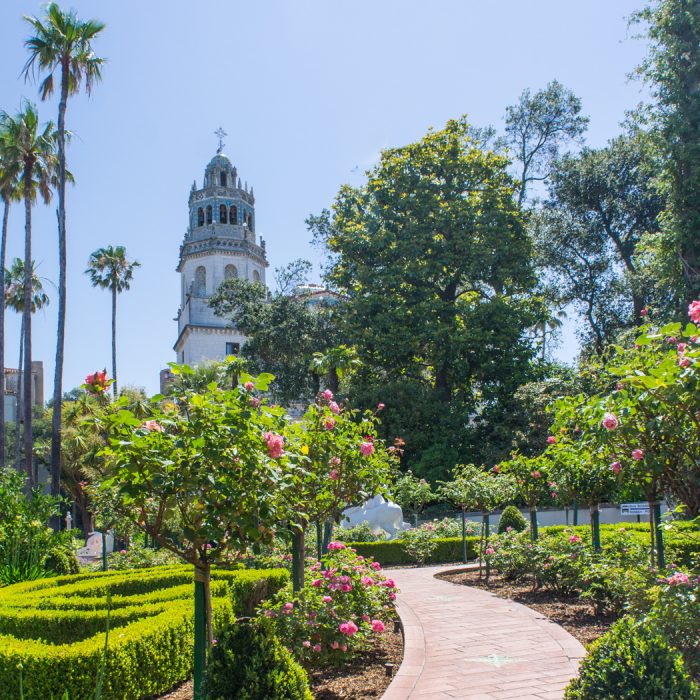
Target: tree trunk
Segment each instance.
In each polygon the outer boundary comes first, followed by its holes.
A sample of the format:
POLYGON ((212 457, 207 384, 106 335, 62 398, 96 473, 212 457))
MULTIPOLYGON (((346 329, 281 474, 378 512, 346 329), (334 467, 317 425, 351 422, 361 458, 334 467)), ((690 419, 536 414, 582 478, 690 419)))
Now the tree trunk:
POLYGON ((15 442, 15 463, 17 471, 21 470, 21 403, 21 398, 23 390, 23 379, 24 375, 23 370, 24 342, 24 318, 22 314, 20 325, 20 346, 18 368, 18 376, 16 398, 15 442))
POLYGON ((116 324, 117 304, 117 294, 116 283, 112 290, 112 374, 114 382, 113 383, 113 394, 116 400, 117 396, 117 373, 116 350, 116 332, 117 328, 116 324))
POLYGON ((292 533, 292 577, 293 591, 295 594, 300 592, 304 585, 305 540, 304 528, 293 528, 292 533))
POLYGON ((25 465, 27 476, 27 484, 30 489, 34 488, 35 484, 32 466, 33 457, 32 442, 32 349, 31 326, 32 276, 32 204, 31 199, 33 162, 26 162, 24 172, 25 229, 24 286, 23 319, 25 344, 24 353, 24 376, 23 399, 25 465))
MULTIPOLYGON (((62 59, 61 90, 58 114, 57 135, 59 170, 58 195, 58 222, 59 268, 57 342, 56 346, 53 400, 51 453, 51 494, 57 497, 60 493, 61 435, 62 417, 62 389, 66 312, 67 235, 66 230, 66 214, 65 203, 66 181, 65 136, 65 120, 70 78, 68 57, 62 59)), ((54 531, 58 529, 58 515, 51 522, 54 531)))
POLYGON ((213 641, 210 631, 211 627, 210 570, 209 563, 202 563, 194 569, 194 700, 202 700, 202 684, 206 659, 206 653, 209 641, 213 641))
POLYGON ((4 467, 5 463, 5 392, 6 379, 5 376, 5 334, 4 336, 5 322, 4 283, 4 275, 6 255, 6 251, 7 233, 10 203, 9 197, 5 197, 3 214, 2 231, 0 241, 0 275, 2 279, 3 300, 0 303, 0 370, 2 373, 0 380, 0 468, 4 467))

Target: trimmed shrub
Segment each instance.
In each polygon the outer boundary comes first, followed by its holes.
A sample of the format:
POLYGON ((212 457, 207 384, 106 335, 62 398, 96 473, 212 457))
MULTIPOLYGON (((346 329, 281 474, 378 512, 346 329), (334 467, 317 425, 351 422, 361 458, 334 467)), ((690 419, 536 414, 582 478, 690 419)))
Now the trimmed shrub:
MULTIPOLYGON (((413 560, 405 550, 403 539, 377 542, 365 543, 348 543, 349 547, 356 549, 357 553, 363 556, 370 557, 379 562, 384 566, 407 564, 412 564, 413 560)), ((436 538, 432 540, 436 545, 435 549, 426 560, 426 564, 434 564, 450 562, 457 562, 462 560, 462 542, 461 538, 436 538)), ((467 555, 470 560, 477 557, 479 538, 475 537, 467 537, 467 555)))
POLYGON ((518 532, 524 531, 528 526, 528 522, 517 507, 513 505, 509 505, 503 510, 499 521, 498 530, 498 534, 505 533, 508 527, 509 527, 518 532))
MULTIPOLYGON (((193 573, 191 567, 179 565, 171 567, 85 574, 26 582, 0 589, 0 685, 10 698, 19 697, 18 663, 23 665, 24 697, 28 700, 44 700, 51 697, 61 697, 66 690, 75 698, 91 697, 103 658, 107 592, 111 593, 111 629, 102 700, 133 700, 161 693, 190 676, 193 646, 193 573)), ((248 610, 260 602, 260 596, 271 593, 286 584, 289 575, 283 570, 268 571, 212 571, 212 596, 214 624, 217 629, 232 621, 235 614, 248 610)))
POLYGON ((59 545, 50 549, 44 562, 44 568, 53 573, 59 575, 79 574, 80 570, 80 565, 76 552, 69 546, 63 545, 59 545))
POLYGON ((613 626, 610 631, 593 643, 581 664, 579 675, 567 688, 565 697, 570 700, 698 700, 700 695, 689 675, 680 653, 669 645, 667 641, 649 626, 634 622, 632 618, 625 617, 613 626))
POLYGON ((205 674, 203 695, 209 700, 270 700, 312 700, 306 673, 276 638, 269 623, 264 620, 259 620, 254 623, 228 625, 219 635, 217 643, 210 651, 205 674))

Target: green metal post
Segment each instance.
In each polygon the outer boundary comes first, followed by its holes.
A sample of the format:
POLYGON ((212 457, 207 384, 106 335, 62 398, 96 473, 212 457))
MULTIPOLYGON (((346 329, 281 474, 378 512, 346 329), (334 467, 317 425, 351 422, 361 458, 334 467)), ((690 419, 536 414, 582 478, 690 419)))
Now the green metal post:
POLYGON ((655 533, 656 535, 656 542, 657 564, 659 571, 665 570, 665 552, 661 514, 661 502, 656 501, 653 508, 655 533))
POLYGON ((465 510, 463 507, 461 512, 462 526, 462 555, 463 563, 467 564, 467 558, 466 535, 466 517, 465 510))
POLYGON ((205 665, 207 641, 205 602, 205 590, 204 573, 195 568, 194 591, 194 700, 202 700, 202 684, 205 665))
MULTIPOLYGON (((487 548, 488 546, 488 541, 490 534, 490 515, 487 511, 484 515, 485 541, 487 548)), ((490 565, 488 557, 486 557, 485 565, 486 569, 486 578, 488 582, 490 574, 490 565)))
POLYGON ((316 546, 317 558, 320 559, 322 555, 323 539, 323 530, 322 525, 320 521, 316 521, 316 546))
POLYGON ((298 593, 303 588, 304 578, 304 530, 294 529, 292 533, 292 580, 294 593, 298 593))
POLYGON ((534 507, 530 507, 530 517, 531 539, 533 541, 537 541, 538 539, 537 509, 535 505, 534 507))
POLYGON ((574 499, 573 504, 573 525, 574 527, 578 526, 578 503, 577 499, 574 499))
POLYGON ((592 542, 594 550, 597 552, 601 552, 600 531, 600 512, 597 504, 592 506, 591 507, 591 515, 592 537, 592 542))
POLYGON ((108 571, 107 557, 107 553, 106 534, 104 531, 102 534, 102 571, 108 571))
POLYGON ((333 521, 327 520, 324 524, 324 529, 323 544, 322 549, 324 556, 328 551, 328 545, 331 541, 333 526, 333 521))

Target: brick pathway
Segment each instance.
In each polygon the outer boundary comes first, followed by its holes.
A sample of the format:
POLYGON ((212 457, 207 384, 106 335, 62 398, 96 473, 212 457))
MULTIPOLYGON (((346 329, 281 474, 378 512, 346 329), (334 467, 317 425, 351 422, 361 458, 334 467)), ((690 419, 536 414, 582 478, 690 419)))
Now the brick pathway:
POLYGON ((585 652, 583 646, 561 627, 527 607, 495 596, 483 590, 454 584, 434 578, 435 572, 450 570, 444 566, 413 569, 398 569, 390 572, 400 589, 398 608, 404 627, 405 643, 403 663, 382 700, 421 700, 461 698, 472 700, 560 700, 570 678, 576 674, 577 664, 585 652))

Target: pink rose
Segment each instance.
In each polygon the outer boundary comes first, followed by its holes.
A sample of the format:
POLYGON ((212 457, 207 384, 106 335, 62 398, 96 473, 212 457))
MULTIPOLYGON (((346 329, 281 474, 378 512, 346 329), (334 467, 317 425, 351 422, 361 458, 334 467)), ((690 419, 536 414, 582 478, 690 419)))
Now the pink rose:
POLYGON ((318 643, 313 646, 313 651, 316 653, 320 653, 322 648, 320 644, 319 645, 318 643))
POLYGON ((571 535, 569 538, 569 542, 573 544, 581 542, 583 540, 577 535, 571 535))
POLYGON ((324 595, 322 598, 322 602, 327 603, 333 602, 332 601, 332 597, 327 595, 324 595))
POLYGON ((254 389, 254 383, 251 381, 249 381, 244 384, 244 387, 247 392, 252 392, 254 389))
POLYGON ((495 551, 493 548, 489 547, 488 546, 485 550, 485 554, 487 555, 491 555, 495 553, 495 551))
POLYGON ((622 469, 622 464, 618 461, 616 461, 611 464, 611 468, 612 470, 615 474, 619 474, 620 473, 622 469))
POLYGON ((321 393, 321 397, 326 401, 330 402, 334 397, 334 396, 333 392, 328 389, 326 389, 321 393))
POLYGON ((549 444, 553 444, 556 443, 557 440, 555 436, 549 436, 547 439, 547 443, 549 444))
POLYGON ((679 366, 685 368, 691 365, 691 362, 689 358, 685 357, 682 356, 679 360, 679 366))
POLYGON ((347 652, 347 645, 342 645, 340 648, 342 652, 347 652))
POLYGON ((329 404, 329 408, 331 412, 335 414, 339 414, 340 412, 340 407, 337 402, 333 401, 332 400, 329 404))
POLYGON ((373 583, 372 577, 364 575, 361 579, 362 584, 366 586, 371 586, 373 583))
POLYGON ((346 635, 350 637, 357 633, 358 629, 357 625, 352 621, 350 620, 340 624, 338 629, 341 633, 346 635))
POLYGON ((615 430, 618 426, 618 420, 615 414, 611 412, 606 412, 603 419, 602 424, 607 430, 615 430))
POLYGON ((538 471, 535 471, 531 472, 531 477, 534 479, 538 479, 541 477, 541 473, 538 471))
POLYGON ((321 586, 322 582, 322 580, 320 579, 316 579, 312 582, 312 586, 317 588, 321 586))
POLYGON ((640 314, 642 317, 646 316, 648 312, 647 308, 643 308, 642 310, 641 308, 640 314))
POLYGON ((373 631, 379 633, 383 632, 385 630, 385 626, 383 622, 377 619, 371 621, 372 632, 373 631))
POLYGON ((677 345, 677 351, 680 355, 681 354, 685 353, 687 349, 687 344, 680 341, 677 345))
POLYGON ((338 642, 336 641, 335 641, 331 644, 331 648, 334 650, 337 650, 339 647, 340 646, 338 642))
POLYGON ((688 309, 688 313, 690 318, 693 323, 700 323, 700 300, 695 300, 689 305, 688 309))
POLYGON ((370 456, 374 451, 374 446, 372 441, 365 440, 360 445, 360 450, 363 456, 370 456))
POLYGON ((330 464, 335 466, 339 466, 341 463, 341 461, 339 457, 335 456, 330 459, 330 464))
POLYGON ((310 648, 311 646, 311 642, 308 640, 307 640, 303 642, 302 645, 305 648, 310 648))
POLYGON ((120 554, 125 555, 127 554, 127 551, 125 549, 121 549, 123 550, 120 550, 120 554))
POLYGON ((340 476, 339 472, 335 469, 333 469, 329 474, 329 478, 332 480, 338 480, 340 476))
POLYGON ((153 420, 149 420, 142 422, 139 428, 149 431, 164 432, 163 428, 157 421, 153 420))
POLYGON ((643 450, 641 449, 636 449, 632 451, 632 458, 638 461, 644 459, 645 454, 643 450))
POLYGON ((381 564, 378 562, 373 562, 369 565, 376 571, 382 570, 381 569, 381 564))
POLYGON ((385 404, 383 403, 379 403, 377 406, 377 410, 380 411, 384 410, 385 406, 385 404))
POLYGON ((258 408, 261 402, 259 398, 255 397, 251 397, 250 401, 251 405, 255 408, 258 408))
POLYGON ((332 418, 327 418, 323 423, 325 430, 329 431, 334 429, 336 423, 334 419, 332 418))
POLYGON ((328 545, 328 550, 331 551, 342 550, 346 549, 346 545, 344 543, 335 541, 334 542, 330 542, 328 545))
POLYGON ((270 432, 265 432, 263 438, 267 444, 270 457, 274 459, 281 457, 284 453, 283 446, 284 448, 284 438, 280 435, 270 432))
POLYGON ((685 585, 689 585, 689 579, 688 575, 682 572, 676 572, 671 576, 667 578, 667 583, 672 586, 685 585))

